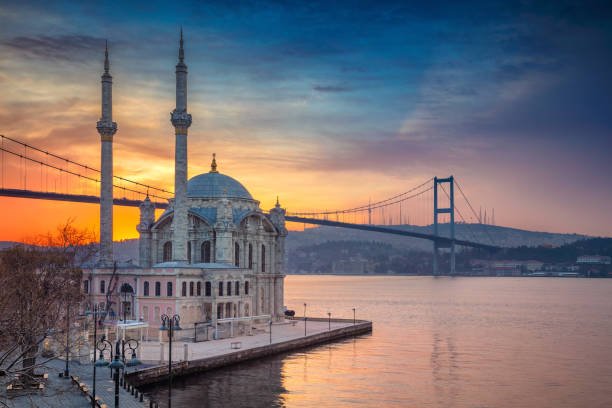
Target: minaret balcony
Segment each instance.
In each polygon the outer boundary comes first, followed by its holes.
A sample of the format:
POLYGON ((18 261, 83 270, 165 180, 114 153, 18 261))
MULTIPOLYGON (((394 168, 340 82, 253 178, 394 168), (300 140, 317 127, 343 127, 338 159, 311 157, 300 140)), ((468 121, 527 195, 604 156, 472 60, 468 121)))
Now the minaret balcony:
POLYGON ((171 114, 171 122, 175 128, 179 129, 186 129, 190 127, 192 122, 192 115, 184 111, 180 111, 174 110, 171 114))
POLYGON ((111 137, 115 134, 117 130, 117 126, 116 122, 109 121, 103 120, 101 120, 97 122, 97 126, 96 127, 100 135, 105 136, 111 136, 111 137))

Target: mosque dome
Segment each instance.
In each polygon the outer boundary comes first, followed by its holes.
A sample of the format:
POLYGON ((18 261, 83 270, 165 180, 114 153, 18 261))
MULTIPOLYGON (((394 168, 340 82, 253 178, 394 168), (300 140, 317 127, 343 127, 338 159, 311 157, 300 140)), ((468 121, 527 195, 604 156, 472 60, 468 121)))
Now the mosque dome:
POLYGON ((223 197, 225 191, 227 198, 253 199, 251 195, 243 185, 232 177, 219 173, 216 168, 215 156, 213 154, 213 160, 210 172, 198 175, 188 180, 188 198, 219 198, 223 197))

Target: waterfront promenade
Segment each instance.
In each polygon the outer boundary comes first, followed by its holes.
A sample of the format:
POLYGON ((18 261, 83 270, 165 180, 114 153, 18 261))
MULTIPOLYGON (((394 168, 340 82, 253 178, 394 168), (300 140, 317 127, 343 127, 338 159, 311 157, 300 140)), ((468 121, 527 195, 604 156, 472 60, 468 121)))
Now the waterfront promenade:
MULTIPOLYGON (((243 335, 222 339, 197 342, 193 342, 193 329, 185 329, 179 332, 175 332, 175 338, 172 343, 172 361, 176 362, 214 357, 240 350, 246 350, 271 344, 269 328, 265 325, 265 328, 253 329, 253 335, 243 335), (233 346, 239 349, 232 349, 232 343, 240 343, 233 346)), ((287 320, 281 323, 273 323, 272 328, 272 345, 301 338, 305 335, 303 320, 287 320)), ((148 341, 142 343, 139 350, 138 357, 145 364, 168 363, 168 340, 162 342, 158 341, 148 341)), ((353 326, 353 320, 331 320, 331 326, 327 319, 309 319, 306 324, 306 336, 324 333, 333 330, 353 326)))

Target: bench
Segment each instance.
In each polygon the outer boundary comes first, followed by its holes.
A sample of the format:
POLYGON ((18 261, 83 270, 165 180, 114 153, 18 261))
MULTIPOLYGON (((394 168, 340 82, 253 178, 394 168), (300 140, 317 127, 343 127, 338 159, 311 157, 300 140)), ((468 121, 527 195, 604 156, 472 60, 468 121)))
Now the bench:
POLYGON ((231 349, 240 349, 242 345, 241 341, 237 341, 235 342, 231 342, 231 349))

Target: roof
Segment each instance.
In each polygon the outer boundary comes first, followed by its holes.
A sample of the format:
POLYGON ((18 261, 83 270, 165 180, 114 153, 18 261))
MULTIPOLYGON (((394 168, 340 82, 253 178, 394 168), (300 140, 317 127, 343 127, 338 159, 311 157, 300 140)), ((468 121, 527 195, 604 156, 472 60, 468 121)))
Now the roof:
POLYGON ((229 176, 216 172, 211 171, 206 173, 195 176, 188 181, 188 197, 193 198, 220 198, 224 196, 224 191, 227 198, 237 198, 253 200, 253 198, 246 188, 240 182, 229 176))

